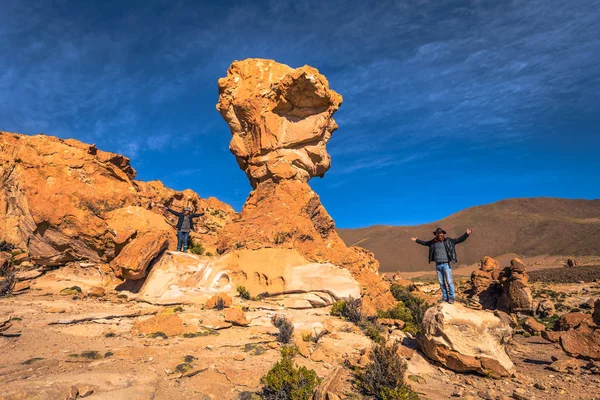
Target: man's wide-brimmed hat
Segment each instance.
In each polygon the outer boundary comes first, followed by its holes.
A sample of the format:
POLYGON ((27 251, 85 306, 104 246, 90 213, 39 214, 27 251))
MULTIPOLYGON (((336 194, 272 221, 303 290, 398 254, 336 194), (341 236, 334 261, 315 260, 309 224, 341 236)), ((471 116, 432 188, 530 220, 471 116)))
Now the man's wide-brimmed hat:
POLYGON ((446 231, 440 228, 438 228, 432 233, 435 235, 437 235, 439 233, 443 233, 445 236, 446 232, 446 231))
POLYGON ((186 207, 184 211, 191 211, 191 208, 190 207, 186 207))

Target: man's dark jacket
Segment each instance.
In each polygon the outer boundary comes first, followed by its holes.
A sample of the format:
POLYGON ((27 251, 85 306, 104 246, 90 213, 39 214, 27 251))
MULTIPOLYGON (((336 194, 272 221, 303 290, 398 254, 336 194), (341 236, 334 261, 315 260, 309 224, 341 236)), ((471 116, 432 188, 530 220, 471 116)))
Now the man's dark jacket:
MULTIPOLYGON (((178 212, 169 208, 167 208, 168 211, 178 217, 178 221, 176 227, 177 230, 180 230, 182 226, 184 217, 184 213, 182 212, 178 212)), ((193 219, 204 215, 205 213, 203 212, 201 213, 195 214, 191 214, 189 215, 190 219, 190 231, 194 231, 193 219)))
MULTIPOLYGON (((445 238, 443 242, 447 253, 450 260, 456 263, 458 262, 455 245, 459 243, 464 242, 470 235, 466 233, 459 237, 455 239, 451 238, 445 238)), ((416 243, 429 247, 429 254, 428 261, 430 264, 433 260, 435 239, 428 241, 424 241, 417 238, 416 243)))

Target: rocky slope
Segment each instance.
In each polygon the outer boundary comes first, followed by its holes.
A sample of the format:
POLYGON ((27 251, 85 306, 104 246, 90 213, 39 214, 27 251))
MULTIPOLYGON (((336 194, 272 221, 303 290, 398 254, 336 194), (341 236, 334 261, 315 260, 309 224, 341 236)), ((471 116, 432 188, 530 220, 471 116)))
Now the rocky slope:
POLYGON ((551 198, 532 198, 528 199, 509 199, 486 205, 469 208, 436 222, 417 226, 377 226, 355 229, 337 229, 340 235, 348 245, 356 245, 372 251, 380 262, 382 272, 407 271, 426 271, 431 270, 426 261, 427 256, 422 247, 410 241, 410 237, 428 238, 433 237, 432 232, 438 225, 445 229, 451 238, 459 236, 469 227, 474 228, 474 234, 463 244, 459 246, 459 264, 470 264, 478 262, 482 255, 486 254, 494 257, 509 253, 513 253, 526 257, 541 255, 579 256, 600 255, 600 200, 574 200, 551 198))
POLYGON ((94 145, 85 144, 75 140, 64 140, 44 135, 27 136, 0 131, 0 239, 28 252, 32 262, 45 266, 60 266, 73 261, 100 263, 112 263, 117 275, 132 278, 142 278, 149 262, 167 247, 174 248, 176 243, 172 219, 167 218, 163 211, 154 207, 156 203, 164 203, 174 208, 181 208, 186 205, 207 210, 207 215, 198 235, 199 239, 208 246, 215 243, 218 230, 236 215, 232 207, 215 199, 202 199, 192 191, 177 192, 167 188, 159 182, 142 182, 134 180, 136 173, 126 157, 98 150, 94 145))

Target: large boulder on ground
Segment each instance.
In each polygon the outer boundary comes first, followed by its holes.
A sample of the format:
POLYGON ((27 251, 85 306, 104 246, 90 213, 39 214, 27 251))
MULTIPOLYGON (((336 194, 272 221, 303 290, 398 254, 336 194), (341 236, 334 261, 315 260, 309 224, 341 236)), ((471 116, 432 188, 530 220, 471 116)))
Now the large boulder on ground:
POLYGON ((573 312, 562 315, 555 323, 554 326, 554 331, 567 331, 577 326, 582 322, 591 318, 589 314, 578 312, 573 312))
POLYGON ((422 324, 423 332, 418 339, 421 350, 431 359, 441 363, 450 369, 459 372, 475 372, 489 376, 498 377, 510 376, 514 371, 514 366, 506 351, 506 346, 513 334, 513 326, 510 319, 507 315, 500 312, 493 313, 486 311, 471 310, 459 304, 450 304, 446 303, 426 310, 422 324))
POLYGON ((545 300, 540 301, 537 306, 535 312, 535 314, 543 318, 551 317, 556 313, 554 304, 551 300, 547 299, 543 299, 545 300))
MULTIPOLYGON (((306 66, 296 69, 270 60, 249 59, 234 62, 229 69, 226 77, 219 80, 219 100, 217 108, 230 127, 232 138, 229 146, 241 169, 245 171, 254 190, 247 199, 239 218, 226 225, 220 235, 217 251, 221 254, 244 249, 255 250, 274 247, 297 250, 309 264, 329 264, 349 270, 362 287, 363 311, 374 314, 377 308, 387 309, 395 303, 388 286, 377 273, 379 266, 373 255, 365 250, 347 246, 336 233, 334 222, 322 205, 318 196, 307 183, 310 178, 317 176, 322 177, 330 167, 330 159, 325 147, 337 126, 332 116, 342 102, 341 96, 330 89, 327 80, 316 69, 306 66)), ((268 273, 265 268, 259 273, 268 273)))
POLYGON ((560 343, 564 351, 570 356, 590 360, 600 361, 600 326, 593 323, 590 319, 586 319, 576 326, 561 334, 560 339, 560 343))
POLYGON ((600 298, 599 298, 595 301, 594 305, 593 316, 593 320, 596 324, 600 325, 600 298))

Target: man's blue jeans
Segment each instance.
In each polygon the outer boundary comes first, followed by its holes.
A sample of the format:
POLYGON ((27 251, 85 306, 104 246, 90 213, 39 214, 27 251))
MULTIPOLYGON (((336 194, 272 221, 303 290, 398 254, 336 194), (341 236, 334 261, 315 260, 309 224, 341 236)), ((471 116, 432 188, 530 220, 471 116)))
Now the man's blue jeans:
POLYGON ((187 251, 188 245, 189 236, 189 232, 186 232, 178 231, 177 236, 178 240, 177 245, 177 251, 187 251))
POLYGON ((448 263, 441 264, 437 264, 436 268, 438 280, 442 291, 443 300, 447 301, 450 299, 454 299, 455 295, 455 292, 452 277, 452 269, 448 263))

